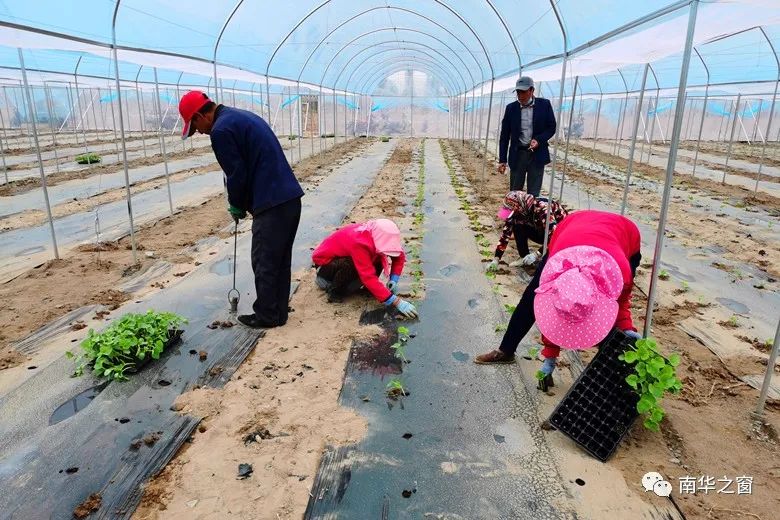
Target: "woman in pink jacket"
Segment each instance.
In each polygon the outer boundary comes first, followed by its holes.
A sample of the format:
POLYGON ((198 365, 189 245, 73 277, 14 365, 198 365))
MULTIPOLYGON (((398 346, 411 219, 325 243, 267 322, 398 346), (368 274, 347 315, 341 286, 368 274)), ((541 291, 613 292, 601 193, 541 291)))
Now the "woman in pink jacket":
POLYGON ((388 307, 392 306, 405 317, 416 318, 418 314, 414 306, 396 295, 398 283, 405 263, 405 256, 402 245, 400 231, 395 223, 388 219, 378 219, 360 223, 352 224, 339 229, 325 239, 313 252, 312 259, 317 269, 317 285, 328 292, 330 301, 336 301, 347 295, 364 287, 379 301, 388 307), (388 277, 387 285, 380 281, 379 275, 383 273, 388 277))
POLYGON ((512 316, 499 348, 475 358, 477 364, 514 363, 516 349, 535 322, 542 334, 544 361, 541 370, 549 387, 561 347, 574 350, 589 348, 600 343, 614 327, 636 340, 640 337, 633 322, 630 305, 634 277, 641 260, 640 248, 641 244, 639 229, 632 220, 617 214, 592 210, 580 210, 569 215, 557 228, 549 243, 548 253, 542 260, 534 277, 525 290, 512 316))

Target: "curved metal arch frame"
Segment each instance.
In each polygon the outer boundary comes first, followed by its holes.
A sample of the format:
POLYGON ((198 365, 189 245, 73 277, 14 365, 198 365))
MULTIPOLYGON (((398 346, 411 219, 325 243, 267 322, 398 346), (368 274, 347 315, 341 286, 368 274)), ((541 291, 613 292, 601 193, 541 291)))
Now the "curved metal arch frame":
MULTIPOLYGON (((418 52, 427 56, 435 60, 437 59, 432 55, 419 49, 398 47, 380 50, 371 55, 367 56, 362 62, 355 67, 347 78, 346 85, 351 84, 351 79, 367 61, 383 53, 395 51, 405 51, 418 52)), ((454 64, 441 53, 435 49, 423 44, 419 44, 422 46, 429 49, 440 56, 452 66, 454 71, 458 71, 454 64)), ((349 61, 342 69, 336 79, 334 84, 335 86, 349 64, 349 61)), ((465 89, 466 87, 466 81, 462 74, 458 72, 458 76, 451 76, 454 78, 460 77, 465 89)), ((398 42, 402 44, 407 42, 398 42)), ((417 42, 409 42, 415 44, 417 42)))
MULTIPOLYGON (((757 193, 759 182, 766 153, 766 148, 769 137, 777 99, 778 87, 780 83, 780 59, 777 54, 776 50, 771 40, 766 33, 764 28, 760 25, 759 29, 769 45, 775 59, 777 68, 777 78, 775 84, 772 102, 768 119, 766 135, 764 139, 760 161, 753 194, 757 193)), ((767 384, 768 378, 764 384, 761 395, 763 400, 766 400, 767 384)), ((771 371, 767 369, 767 378, 771 375, 771 371)), ((763 402, 759 407, 759 414, 763 408, 763 402)), ((775 340, 775 346, 774 351, 777 351, 777 340, 775 340)))
MULTIPOLYGON (((460 87, 457 81, 457 77, 450 76, 451 72, 438 62, 435 58, 431 57, 432 59, 410 56, 400 56, 401 60, 405 62, 416 62, 430 64, 435 64, 440 67, 437 70, 437 76, 441 74, 448 82, 445 82, 448 88, 447 90, 449 95, 459 91, 460 87)), ((379 62, 370 64, 368 69, 364 71, 365 73, 358 77, 365 79, 368 75, 377 72, 376 67, 386 66, 388 59, 379 62)), ((354 72, 358 72, 356 69, 347 81, 346 86, 354 85, 352 81, 354 77, 354 72)), ((362 96, 368 93, 363 90, 356 89, 355 87, 355 92, 362 96)), ((460 79, 463 83, 463 78, 460 79)))
MULTIPOLYGON (((356 91, 364 95, 373 95, 373 91, 368 89, 370 85, 372 89, 377 87, 371 83, 379 80, 382 74, 388 74, 384 77, 388 77, 394 73, 412 68, 416 65, 425 66, 425 72, 436 75, 443 74, 446 70, 441 65, 436 62, 422 61, 411 59, 396 61, 397 67, 391 66, 385 69, 386 63, 376 64, 381 66, 373 68, 357 79, 356 84, 356 91)), ((452 89, 454 85, 448 85, 450 89, 447 93, 453 95, 452 89)))
POLYGON ((483 64, 478 61, 474 53, 458 36, 444 26, 432 19, 418 12, 411 9, 394 6, 376 6, 355 15, 333 29, 318 43, 314 50, 310 53, 305 62, 298 77, 299 82, 306 67, 313 56, 322 44, 333 34, 342 27, 353 20, 365 14, 378 10, 386 9, 387 10, 396 10, 408 13, 417 16, 426 20, 437 26, 449 34, 459 42, 470 55, 480 70, 484 79, 484 75, 483 64))
POLYGON ((496 16, 499 20, 508 36, 509 40, 513 47, 518 61, 518 72, 523 68, 519 50, 517 46, 514 38, 510 31, 506 22, 502 16, 499 12, 495 7, 491 0, 486 0, 486 2, 494 12, 496 16))
POLYGON ((215 84, 215 102, 218 102, 219 89, 216 86, 218 85, 217 76, 217 58, 218 48, 224 33, 233 17, 241 6, 244 0, 238 0, 238 1, 223 24, 215 43, 213 53, 213 72, 215 84))
MULTIPOLYGON (((648 64, 649 70, 652 74, 656 85, 656 95, 654 103, 654 110, 657 110, 658 103, 660 96, 660 92, 661 88, 658 79, 657 75, 652 65, 653 64, 648 64)), ((652 154, 652 150, 654 131, 656 123, 652 123, 649 138, 648 155, 647 161, 648 165, 652 154)), ((643 149, 640 155, 640 164, 642 161, 641 159, 644 152, 643 149)), ((658 122, 657 117, 654 113, 654 117, 656 117, 656 122, 658 122)), ((659 125, 660 128, 660 122, 659 125)))
POLYGON ((704 100, 704 104, 702 112, 702 116, 700 122, 692 170, 692 177, 695 178, 695 175, 699 152, 701 136, 706 115, 707 110, 706 110, 709 93, 710 77, 710 70, 698 49, 693 46, 693 50, 696 54, 704 67, 707 77, 707 84, 705 88, 704 100))
MULTIPOLYGON (((356 37, 345 44, 337 51, 327 65, 323 72, 320 82, 321 84, 325 84, 325 77, 336 58, 338 58, 342 53, 346 49, 355 42, 368 36, 382 32, 393 31, 393 32, 402 31, 410 32, 423 35, 431 38, 447 48, 451 52, 459 59, 468 72, 474 82, 474 79, 465 63, 449 45, 445 42, 437 37, 420 30, 412 28, 395 27, 389 28, 376 29, 362 34, 356 37)), ((333 84, 333 89, 337 88, 335 81, 333 84)), ((387 43, 390 41, 386 42, 380 42, 376 45, 387 43)))

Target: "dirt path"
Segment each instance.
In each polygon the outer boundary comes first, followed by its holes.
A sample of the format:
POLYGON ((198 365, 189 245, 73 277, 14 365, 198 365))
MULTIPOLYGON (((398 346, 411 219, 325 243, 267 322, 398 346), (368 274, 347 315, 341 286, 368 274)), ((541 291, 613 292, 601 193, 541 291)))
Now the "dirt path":
MULTIPOLYGON (((159 475, 148 483, 141 505, 132 518, 141 519, 198 517, 281 518, 301 518, 309 498, 309 492, 321 454, 326 445, 337 445, 357 441, 366 431, 366 421, 353 411, 340 407, 338 400, 350 345, 355 340, 369 338, 381 332, 377 326, 359 326, 361 310, 378 304, 366 294, 348 298, 342 304, 328 304, 324 293, 315 287, 313 270, 298 274, 302 282, 290 304, 295 310, 287 326, 269 331, 226 386, 222 390, 200 389, 182 395, 177 401, 183 412, 205 417, 191 444, 185 446, 159 475), (251 463, 255 473, 246 481, 235 481, 238 463, 251 463), (272 437, 248 442, 244 440, 249 433, 267 431, 272 437)), ((394 217, 402 230, 411 223, 411 216, 401 217, 402 200, 414 195, 403 191, 404 173, 409 168, 417 141, 402 140, 379 173, 375 181, 346 219, 345 223, 383 216, 394 217)))
MULTIPOLYGON (((655 316, 654 336, 663 348, 682 352, 683 360, 678 372, 685 385, 682 395, 668 398, 663 402, 667 413, 660 435, 636 425, 613 459, 599 468, 618 471, 628 484, 638 486, 643 473, 656 470, 672 480, 675 500, 687 518, 706 519, 772 518, 776 516, 780 469, 777 431, 780 426, 780 403, 771 403, 767 411, 766 423, 754 427, 749 413, 756 405, 757 393, 737 378, 741 370, 747 372, 762 368, 760 358, 744 358, 742 367, 725 363, 677 326, 684 320, 709 319, 708 308, 682 294, 673 299, 669 288, 662 289, 660 304, 655 316), (678 494, 678 479, 687 476, 708 476, 716 478, 750 476, 754 478, 752 495, 705 494, 683 495, 678 494)), ((481 161, 472 149, 451 142, 449 146, 463 166, 476 192, 475 208, 483 219, 495 219, 495 212, 509 182, 505 176, 487 174, 484 180, 480 177, 481 161)), ((496 278, 498 292, 506 297, 508 303, 515 304, 529 277, 527 273, 518 279, 518 270, 503 266, 496 278)), ((646 306, 644 281, 650 273, 646 263, 638 272, 639 287, 632 302, 633 313, 640 323, 646 306)), ((563 386, 557 384, 553 396, 541 395, 540 419, 545 419, 573 381, 566 373, 563 386)), ((602 191, 614 200, 613 187, 605 184, 603 180, 571 172, 577 182, 589 182, 590 189, 602 191)), ((547 432, 547 440, 563 449, 577 449, 555 432, 547 432)), ((718 236, 721 223, 712 225, 713 234, 702 236, 700 229, 690 239, 700 244, 718 236)), ((587 457, 583 456, 583 463, 561 468, 564 474, 582 474, 588 467, 587 457)), ((595 511, 603 495, 583 487, 582 491, 595 511)), ((510 246, 504 258, 508 263, 516 258, 516 251, 510 246)), ((528 370, 535 370, 539 362, 527 361, 528 370)), ((683 211, 673 226, 685 224, 683 211)), ((720 327, 714 323, 703 321, 708 328, 720 327)), ((690 218, 697 230, 703 225, 690 218)), ((585 351, 585 360, 589 359, 592 353, 585 351)), ((614 503, 612 497, 604 505, 614 503)))
MULTIPOLYGON (((106 244, 104 251, 74 250, 59 260, 52 260, 0 286, 0 299, 3 303, 3 311, 0 315, 0 370, 24 363, 27 359, 9 346, 14 342, 27 336, 35 330, 70 311, 92 303, 101 303, 110 306, 125 300, 131 296, 116 291, 116 287, 129 279, 131 275, 145 271, 161 260, 173 263, 169 276, 190 271, 196 261, 190 256, 182 253, 185 248, 193 246, 197 240, 217 234, 229 221, 221 195, 195 207, 188 208, 135 231, 141 253, 139 266, 133 264, 129 238, 106 244), (145 252, 153 252, 153 258, 145 257, 145 252)), ((304 180, 317 173, 327 174, 337 162, 349 160, 370 144, 371 140, 358 140, 340 144, 320 156, 305 160, 294 166, 298 180, 304 180)), ((169 281, 163 279, 156 282, 162 287, 169 281)))

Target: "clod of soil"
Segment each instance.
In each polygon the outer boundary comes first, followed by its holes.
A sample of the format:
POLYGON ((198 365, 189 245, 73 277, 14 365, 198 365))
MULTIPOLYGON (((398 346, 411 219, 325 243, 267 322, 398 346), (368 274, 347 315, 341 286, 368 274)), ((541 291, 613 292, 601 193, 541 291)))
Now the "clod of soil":
POLYGON ((142 439, 144 444, 145 444, 150 447, 154 445, 160 438, 161 436, 161 432, 154 432, 147 435, 142 439))
POLYGON ((99 510, 102 504, 102 497, 100 493, 93 493, 84 501, 75 508, 73 512, 73 517, 80 519, 85 518, 90 515, 90 514, 99 510))
POLYGON ((411 439, 414 436, 412 435, 414 434, 406 432, 408 433, 403 434, 402 437, 403 438, 407 440, 411 439))
POLYGON ((71 468, 67 468, 65 471, 66 474, 73 474, 77 472, 78 472, 79 468, 77 467, 69 467, 71 468))
POLYGON ((201 362, 206 360, 208 356, 207 352, 203 351, 201 351, 197 354, 199 355, 199 359, 201 362))
POLYGON ((87 327, 87 326, 83 321, 79 320, 71 325, 71 330, 76 331, 81 330, 87 327))
POLYGON ((209 370, 209 374, 211 377, 215 377, 222 373, 224 369, 222 366, 214 366, 209 370))
POLYGON ((194 355, 198 354, 198 351, 194 349, 190 349, 189 352, 190 355, 194 355))
POLYGON ((268 429, 261 427, 256 430, 247 434, 243 438, 244 444, 247 445, 261 440, 265 440, 273 438, 274 436, 268 429))
POLYGON ((411 395, 409 391, 402 390, 397 388, 393 388, 386 391, 387 397, 393 400, 397 400, 401 397, 405 397, 411 395))
POLYGON ((142 442, 142 440, 140 439, 136 439, 130 443, 130 449, 133 451, 139 450, 142 442))
POLYGON ((206 326, 208 328, 213 330, 219 328, 221 329, 230 328, 235 327, 235 323, 228 321, 223 321, 217 320, 206 326))
POLYGON ((248 478, 253 472, 253 468, 251 464, 241 463, 238 467, 238 479, 241 480, 248 478))
POLYGON ((131 420, 127 417, 121 417, 118 422, 121 424, 125 424, 129 422, 131 420))

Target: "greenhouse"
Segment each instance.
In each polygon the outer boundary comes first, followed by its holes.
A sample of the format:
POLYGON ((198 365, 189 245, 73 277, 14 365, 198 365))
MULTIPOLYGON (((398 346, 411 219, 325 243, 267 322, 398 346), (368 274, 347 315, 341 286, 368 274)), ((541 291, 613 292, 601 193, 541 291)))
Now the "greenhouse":
POLYGON ((86 0, 69 2, 7 0, 0 10, 0 518, 100 518, 748 519, 774 519, 780 494, 780 105, 780 2, 768 0, 540 0, 306 0, 286 5, 265 1, 86 0))

